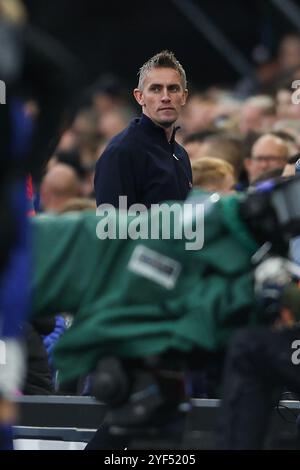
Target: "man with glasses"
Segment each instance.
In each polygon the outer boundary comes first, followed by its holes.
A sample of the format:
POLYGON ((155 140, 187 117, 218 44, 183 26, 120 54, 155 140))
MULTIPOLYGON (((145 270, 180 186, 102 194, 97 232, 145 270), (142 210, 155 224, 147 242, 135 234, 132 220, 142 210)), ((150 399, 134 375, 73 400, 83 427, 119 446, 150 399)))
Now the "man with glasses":
POLYGON ((250 158, 245 158, 245 166, 248 176, 250 184, 265 172, 276 169, 281 169, 283 170, 288 160, 289 154, 289 150, 287 144, 280 138, 271 134, 265 134, 258 139, 253 145, 250 158))

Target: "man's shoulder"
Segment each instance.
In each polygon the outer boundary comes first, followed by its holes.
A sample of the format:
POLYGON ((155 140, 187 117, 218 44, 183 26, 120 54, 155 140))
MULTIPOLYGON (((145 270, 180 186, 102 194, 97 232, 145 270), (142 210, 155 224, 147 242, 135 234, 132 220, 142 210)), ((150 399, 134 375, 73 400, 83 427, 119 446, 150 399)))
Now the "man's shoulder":
POLYGON ((141 134, 139 123, 139 119, 137 118, 132 120, 130 124, 122 131, 111 139, 104 151, 101 158, 105 155, 109 155, 113 154, 117 156, 119 154, 131 154, 132 152, 136 153, 137 148, 142 145, 141 134))

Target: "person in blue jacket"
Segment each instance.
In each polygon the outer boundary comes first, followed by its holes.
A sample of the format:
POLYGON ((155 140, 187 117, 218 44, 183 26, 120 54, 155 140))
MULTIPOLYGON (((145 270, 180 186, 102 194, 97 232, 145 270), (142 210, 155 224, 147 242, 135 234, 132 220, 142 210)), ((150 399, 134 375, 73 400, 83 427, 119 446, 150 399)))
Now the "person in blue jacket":
POLYGON ((174 126, 180 114, 181 109, 185 104, 188 92, 186 86, 186 77, 184 69, 172 53, 168 51, 162 51, 147 61, 140 69, 138 86, 134 91, 135 98, 142 108, 142 116, 133 120, 128 127, 112 139, 97 162, 94 182, 97 205, 107 204, 126 209, 137 203, 142 204, 148 208, 153 204, 168 200, 184 200, 192 186, 192 176, 191 167, 188 155, 184 148, 176 142, 175 135, 178 128, 174 126), (119 195, 128 197, 125 202, 120 202, 119 195))

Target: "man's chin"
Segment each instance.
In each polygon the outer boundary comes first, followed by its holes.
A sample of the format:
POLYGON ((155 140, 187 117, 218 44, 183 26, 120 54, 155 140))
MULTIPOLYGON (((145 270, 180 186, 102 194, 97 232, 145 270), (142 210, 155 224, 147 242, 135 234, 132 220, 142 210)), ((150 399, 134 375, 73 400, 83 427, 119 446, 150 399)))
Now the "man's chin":
POLYGON ((169 119, 165 118, 167 119, 161 119, 158 121, 157 122, 161 127, 168 128, 170 127, 176 122, 177 118, 177 117, 172 118, 174 119, 168 118, 169 119))
POLYGON ((174 121, 170 122, 164 122, 160 123, 160 126, 167 129, 171 127, 174 123, 174 121))

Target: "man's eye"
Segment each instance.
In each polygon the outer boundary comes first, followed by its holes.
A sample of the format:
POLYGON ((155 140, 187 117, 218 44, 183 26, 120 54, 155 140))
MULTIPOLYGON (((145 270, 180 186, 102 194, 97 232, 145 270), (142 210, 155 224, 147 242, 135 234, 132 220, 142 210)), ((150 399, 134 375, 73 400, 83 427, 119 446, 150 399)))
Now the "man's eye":
POLYGON ((153 86, 152 88, 151 86, 151 91, 158 92, 160 91, 160 87, 158 86, 153 86))
POLYGON ((169 91, 174 92, 178 92, 180 89, 181 88, 177 85, 173 85, 169 87, 169 91))

